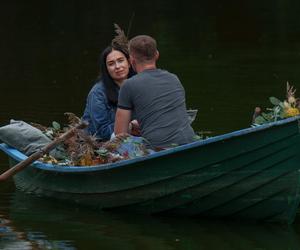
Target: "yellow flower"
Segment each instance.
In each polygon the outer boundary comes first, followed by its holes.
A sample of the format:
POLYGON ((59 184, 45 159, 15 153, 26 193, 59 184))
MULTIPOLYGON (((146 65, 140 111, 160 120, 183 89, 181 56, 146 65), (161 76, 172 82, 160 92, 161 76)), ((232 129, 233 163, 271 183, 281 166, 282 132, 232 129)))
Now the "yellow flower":
POLYGON ((285 117, 291 117, 296 116, 300 114, 299 109, 295 108, 289 108, 285 110, 285 117))

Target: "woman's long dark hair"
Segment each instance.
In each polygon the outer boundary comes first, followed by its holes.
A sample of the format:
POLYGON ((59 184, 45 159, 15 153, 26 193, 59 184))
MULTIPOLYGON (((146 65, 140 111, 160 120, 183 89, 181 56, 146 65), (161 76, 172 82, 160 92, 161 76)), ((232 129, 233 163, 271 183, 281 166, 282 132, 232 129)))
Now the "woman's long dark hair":
MULTIPOLYGON (((111 47, 113 46, 108 46, 108 47, 104 49, 100 57, 100 71, 101 69, 100 75, 98 79, 103 81, 104 86, 106 91, 106 95, 108 100, 112 105, 116 106, 118 102, 118 99, 119 87, 114 81, 111 77, 107 69, 106 61, 107 55, 113 51, 111 50, 115 50, 119 51, 124 54, 128 61, 129 61, 129 56, 128 51, 121 48, 111 47)), ((132 67, 130 67, 129 70, 128 78, 134 75, 134 70, 133 72, 132 67)))

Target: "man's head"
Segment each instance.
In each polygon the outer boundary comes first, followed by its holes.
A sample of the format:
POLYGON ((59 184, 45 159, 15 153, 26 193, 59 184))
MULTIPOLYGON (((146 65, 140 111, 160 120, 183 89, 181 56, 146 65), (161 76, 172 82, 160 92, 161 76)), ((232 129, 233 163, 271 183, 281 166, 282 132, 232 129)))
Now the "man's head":
POLYGON ((138 64, 151 64, 155 63, 158 58, 159 54, 157 50, 157 45, 155 39, 149 36, 145 35, 140 35, 133 38, 129 41, 129 49, 130 57, 138 64))

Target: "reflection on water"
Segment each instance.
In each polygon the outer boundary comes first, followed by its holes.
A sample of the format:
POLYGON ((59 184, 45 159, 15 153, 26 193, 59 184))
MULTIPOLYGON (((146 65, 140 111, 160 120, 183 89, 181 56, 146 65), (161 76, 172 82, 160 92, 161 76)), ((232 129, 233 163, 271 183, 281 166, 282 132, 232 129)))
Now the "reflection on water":
POLYGON ((158 217, 139 216, 131 214, 120 214, 103 212, 97 212, 76 207, 71 207, 28 195, 18 192, 12 192, 9 204, 0 206, 0 249, 128 249, 226 249, 230 250, 239 249, 300 249, 299 238, 291 227, 268 224, 235 224, 212 221, 158 217))

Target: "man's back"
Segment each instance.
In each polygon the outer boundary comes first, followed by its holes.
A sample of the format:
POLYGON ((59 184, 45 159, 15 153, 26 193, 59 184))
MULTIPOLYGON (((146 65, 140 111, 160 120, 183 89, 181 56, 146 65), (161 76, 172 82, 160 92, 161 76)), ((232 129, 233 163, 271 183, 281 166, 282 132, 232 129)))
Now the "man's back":
POLYGON ((194 132, 189 123, 189 122, 186 110, 185 97, 185 92, 179 80, 175 75, 163 70, 157 69, 149 69, 151 70, 146 70, 127 80, 121 88, 118 107, 125 109, 130 109, 139 122, 141 127, 142 135, 145 138, 154 146, 159 147, 169 147, 173 144, 183 144, 191 142, 193 140, 194 132))

